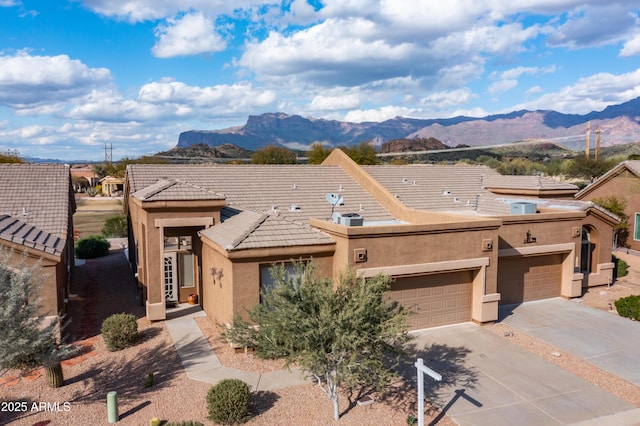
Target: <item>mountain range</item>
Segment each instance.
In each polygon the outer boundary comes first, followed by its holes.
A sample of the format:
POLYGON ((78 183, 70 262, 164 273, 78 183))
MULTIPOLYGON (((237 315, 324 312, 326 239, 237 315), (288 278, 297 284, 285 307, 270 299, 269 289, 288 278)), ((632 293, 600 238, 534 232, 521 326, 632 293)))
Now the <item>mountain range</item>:
MULTIPOLYGON (((358 123, 310 118, 278 112, 249 116, 246 125, 217 130, 190 130, 180 134, 177 148, 184 148, 196 144, 215 146, 230 143, 249 150, 255 150, 270 144, 282 145, 292 149, 306 150, 312 143, 319 142, 331 147, 356 144, 366 140, 379 145, 386 141, 397 139, 435 138, 450 147, 461 145, 482 147, 528 140, 548 140, 567 148, 577 150, 584 149, 588 123, 593 134, 599 131, 602 147, 640 141, 640 97, 621 104, 609 106, 601 111, 594 111, 584 115, 566 114, 551 110, 528 111, 524 110, 478 118, 462 116, 442 119, 421 119, 398 117, 381 122, 366 122, 358 123)), ((592 149, 595 145, 596 136, 590 136, 592 149)))

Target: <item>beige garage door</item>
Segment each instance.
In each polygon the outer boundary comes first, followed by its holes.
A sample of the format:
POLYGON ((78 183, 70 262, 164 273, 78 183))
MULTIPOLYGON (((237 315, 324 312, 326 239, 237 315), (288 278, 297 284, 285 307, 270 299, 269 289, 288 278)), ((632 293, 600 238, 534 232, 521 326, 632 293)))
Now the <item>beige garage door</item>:
POLYGON ((510 304, 556 297, 560 296, 562 269, 562 254, 512 258, 500 258, 498 270, 498 291, 501 295, 501 304, 510 304))
POLYGON ((457 272, 411 277, 397 278, 392 285, 391 298, 397 301, 410 310, 411 314, 409 318, 411 330, 471 321, 471 295, 473 271, 462 271, 457 272))

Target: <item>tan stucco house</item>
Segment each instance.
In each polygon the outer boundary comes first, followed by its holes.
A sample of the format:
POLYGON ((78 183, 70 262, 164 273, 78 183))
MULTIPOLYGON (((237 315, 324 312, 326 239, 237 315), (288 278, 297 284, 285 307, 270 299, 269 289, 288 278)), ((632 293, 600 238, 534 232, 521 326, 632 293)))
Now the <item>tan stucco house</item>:
POLYGON ((118 196, 123 196, 124 180, 125 179, 109 175, 104 177, 99 181, 102 188, 102 195, 111 197, 118 196))
POLYGON ((31 266, 38 264, 37 281, 40 285, 40 298, 44 315, 52 317, 63 311, 69 292, 70 279, 74 256, 73 225, 72 218, 76 208, 69 167, 62 164, 0 164, 0 246, 12 255, 8 260, 11 267, 31 266))
POLYGON ((625 213, 628 218, 628 235, 625 241, 616 242, 620 245, 625 245, 634 250, 640 250, 640 161, 624 161, 600 177, 592 183, 576 194, 576 199, 590 201, 599 198, 615 197, 626 202, 626 206, 625 213))
POLYGON ((260 301, 260 291, 271 284, 269 269, 273 263, 313 259, 324 276, 335 277, 348 266, 365 278, 381 273, 394 277, 390 296, 411 309, 411 329, 417 329, 468 321, 480 323, 496 321, 499 303, 515 303, 557 296, 580 297, 583 287, 608 283, 612 276, 611 243, 615 217, 590 203, 570 199, 578 188, 541 177, 528 178, 516 183, 485 166, 453 165, 358 166, 338 149, 321 165, 129 165, 125 185, 125 209, 130 222, 129 256, 141 287, 149 320, 165 319, 167 302, 184 302, 190 293, 197 293, 201 304, 211 320, 223 323, 260 301), (584 241, 589 261, 583 262, 584 241))

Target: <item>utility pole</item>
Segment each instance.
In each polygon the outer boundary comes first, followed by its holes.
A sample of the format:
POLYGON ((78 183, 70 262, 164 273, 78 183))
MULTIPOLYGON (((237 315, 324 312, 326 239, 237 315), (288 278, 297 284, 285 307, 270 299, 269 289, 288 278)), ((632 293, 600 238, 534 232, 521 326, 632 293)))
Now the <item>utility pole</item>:
POLYGON ((112 143, 108 146, 106 142, 104 146, 105 160, 104 159, 105 164, 113 165, 112 164, 112 156, 113 148, 112 143))
POLYGON ((586 135, 586 139, 585 158, 588 160, 590 157, 590 133, 591 125, 590 120, 587 125, 586 135))
POLYGON ((595 160, 598 161, 599 159, 600 144, 601 138, 601 130, 599 126, 596 130, 596 143, 595 160))

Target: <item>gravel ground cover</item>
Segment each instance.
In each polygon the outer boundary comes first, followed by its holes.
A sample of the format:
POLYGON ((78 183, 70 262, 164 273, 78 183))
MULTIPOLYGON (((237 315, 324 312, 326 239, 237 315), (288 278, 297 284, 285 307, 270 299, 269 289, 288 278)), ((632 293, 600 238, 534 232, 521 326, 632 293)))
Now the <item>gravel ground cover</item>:
MULTIPOLYGON (((118 391, 121 425, 148 425, 151 418, 156 417, 165 420, 196 420, 212 425, 206 418, 205 396, 211 385, 187 378, 164 323, 151 323, 142 317, 141 309, 124 271, 128 271, 125 258, 118 249, 105 258, 91 260, 78 268, 78 275, 83 277, 83 285, 72 289, 77 295, 71 333, 75 340, 83 339, 86 347, 81 356, 64 363, 65 387, 50 390, 40 369, 23 375, 15 370, 0 376, 0 402, 19 402, 0 412, 0 425, 70 425, 107 424, 106 395, 108 391, 118 391), (135 313, 139 318, 140 342, 133 347, 117 352, 108 352, 99 334, 99 325, 107 315, 123 311, 135 313), (144 382, 150 372, 154 374, 154 385, 145 389, 144 382), (121 302, 123 293, 134 302, 130 304, 121 302)), ((412 384, 400 382, 385 398, 377 394, 378 401, 368 406, 348 405, 348 395, 341 395, 342 419, 338 422, 333 422, 331 402, 314 383, 255 394, 253 411, 257 415, 247 424, 264 425, 327 425, 331 424, 352 425, 372 424, 383 425, 404 425, 408 414, 415 413, 415 390, 412 384)), ((515 332, 502 323, 485 327, 516 344, 640 407, 640 388, 534 338, 525 333, 515 332), (512 331, 511 336, 505 336, 505 331, 512 331)), ((628 294, 640 294, 640 258, 620 253, 618 257, 625 259, 630 265, 628 276, 621 279, 612 286, 592 289, 581 298, 582 303, 609 311, 609 303, 628 294)), ((214 324, 200 320, 199 324, 224 365, 259 372, 282 368, 280 362, 254 359, 253 354, 238 354, 221 340, 214 324)), ((440 426, 456 424, 448 417, 432 410, 425 418, 426 424, 436 419, 440 426)))

